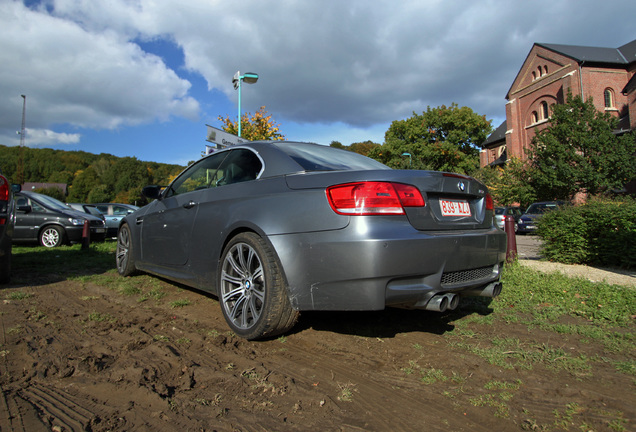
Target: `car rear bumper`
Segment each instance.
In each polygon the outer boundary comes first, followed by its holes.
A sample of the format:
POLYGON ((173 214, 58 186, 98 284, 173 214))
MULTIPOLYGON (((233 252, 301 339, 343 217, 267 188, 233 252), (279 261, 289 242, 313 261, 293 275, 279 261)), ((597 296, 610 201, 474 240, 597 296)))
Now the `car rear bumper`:
POLYGON ((297 310, 381 310, 387 306, 422 307, 437 293, 461 293, 481 288, 499 279, 501 266, 505 259, 506 235, 497 228, 470 230, 423 232, 413 229, 408 221, 379 224, 367 217, 355 217, 346 229, 319 233, 280 235, 269 237, 280 259, 287 278, 291 303, 297 310))
MULTIPOLYGON (((69 242, 74 243, 81 242, 83 237, 83 226, 74 226, 70 227, 65 227, 67 238, 69 242)), ((104 241, 106 234, 106 227, 99 228, 91 227, 90 230, 90 241, 104 241)))
POLYGON ((518 231, 516 232, 521 233, 528 233, 535 232, 537 228, 536 229, 536 224, 532 223, 518 223, 517 225, 518 231))

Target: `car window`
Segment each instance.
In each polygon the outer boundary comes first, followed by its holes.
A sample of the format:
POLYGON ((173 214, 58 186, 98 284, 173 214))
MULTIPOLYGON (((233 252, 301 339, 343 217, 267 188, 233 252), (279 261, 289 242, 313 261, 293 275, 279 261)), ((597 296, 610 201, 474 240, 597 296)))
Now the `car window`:
POLYGON ((194 164, 173 182, 166 193, 166 197, 172 196, 208 188, 213 188, 222 186, 256 179, 262 170, 262 164, 259 158, 251 150, 245 149, 236 149, 215 154, 205 158, 194 164))
POLYGON ((84 207, 87 213, 100 217, 102 216, 102 213, 95 207, 91 206, 88 206, 84 207))
POLYGON ((28 205, 28 202, 26 198, 21 196, 16 199, 16 205, 19 206, 24 206, 28 205))
POLYGON ((37 212, 45 212, 45 208, 36 202, 32 200, 30 200, 29 199, 32 210, 32 211, 37 212))
POLYGON ((230 152, 228 156, 223 162, 219 170, 223 175, 217 182, 216 186, 220 186, 230 184, 243 182, 256 179, 262 170, 262 164, 259 158, 252 151, 245 149, 238 149, 230 152))
POLYGON ((129 210, 127 207, 122 206, 118 206, 114 205, 115 206, 112 206, 113 211, 113 215, 122 216, 124 216, 128 214, 129 210))
POLYGON ((321 145, 301 145, 281 141, 271 143, 284 152, 297 163, 306 171, 328 171, 351 170, 365 170, 392 169, 387 166, 370 158, 356 153, 321 145))
POLYGON ((223 178, 223 172, 219 170, 221 164, 230 152, 221 152, 207 157, 195 163, 178 177, 169 187, 165 196, 168 197, 211 187, 216 187, 217 183, 223 178))

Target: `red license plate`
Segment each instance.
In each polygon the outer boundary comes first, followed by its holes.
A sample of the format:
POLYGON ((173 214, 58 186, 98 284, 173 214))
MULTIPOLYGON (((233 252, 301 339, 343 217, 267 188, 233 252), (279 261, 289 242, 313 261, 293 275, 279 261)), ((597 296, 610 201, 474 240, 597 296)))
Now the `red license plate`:
POLYGON ((447 200, 441 199, 440 201, 441 211, 443 216, 471 216, 470 207, 467 201, 463 200, 447 200))

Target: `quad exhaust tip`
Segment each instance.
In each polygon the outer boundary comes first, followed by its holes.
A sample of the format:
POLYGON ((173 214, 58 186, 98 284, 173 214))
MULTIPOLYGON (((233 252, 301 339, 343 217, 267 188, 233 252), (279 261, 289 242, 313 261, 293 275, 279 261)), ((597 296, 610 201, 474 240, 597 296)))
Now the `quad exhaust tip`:
POLYGON ((442 312, 449 310, 455 310, 459 303, 459 296, 453 293, 448 293, 444 294, 439 294, 434 296, 427 304, 425 308, 427 310, 442 312))
MULTIPOLYGON (((441 294, 438 294, 432 297, 425 307, 426 310, 441 312, 444 312, 448 310, 454 310, 459 306, 460 295, 453 293, 445 293, 441 294)), ((462 295, 469 296, 479 296, 493 298, 497 297, 501 293, 502 287, 501 282, 494 282, 481 289, 472 290, 460 292, 462 295)))

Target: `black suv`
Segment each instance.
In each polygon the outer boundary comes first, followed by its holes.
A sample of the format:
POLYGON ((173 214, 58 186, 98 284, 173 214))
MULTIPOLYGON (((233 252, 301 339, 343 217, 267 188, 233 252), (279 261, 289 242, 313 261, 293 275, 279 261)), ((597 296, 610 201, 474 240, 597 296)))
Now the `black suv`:
POLYGON ((13 196, 12 188, 8 181, 4 176, 0 175, 0 284, 8 283, 10 278, 12 250, 12 238, 14 233, 15 213, 15 204, 13 196))
POLYGON ((23 191, 15 194, 17 210, 15 229, 13 242, 37 242, 46 247, 56 247, 66 243, 72 243, 81 242, 83 237, 84 220, 89 220, 90 241, 104 241, 106 230, 104 221, 98 217, 71 209, 60 201, 49 196, 33 192, 23 191))

